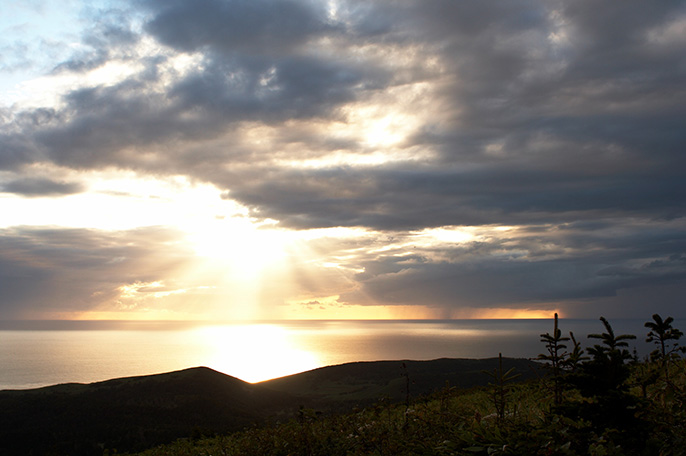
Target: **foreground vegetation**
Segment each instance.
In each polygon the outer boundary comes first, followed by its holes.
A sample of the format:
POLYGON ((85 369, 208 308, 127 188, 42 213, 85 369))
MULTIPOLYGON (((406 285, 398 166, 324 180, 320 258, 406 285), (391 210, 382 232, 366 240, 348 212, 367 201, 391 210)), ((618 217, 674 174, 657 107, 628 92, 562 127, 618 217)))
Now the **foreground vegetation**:
MULTIPOLYGON (((604 332, 587 336, 598 343, 584 350, 572 333, 564 337, 556 318, 551 332, 540 336, 546 350, 538 358, 549 366, 549 374, 538 380, 516 383, 517 373, 500 367, 489 373, 492 379, 490 387, 465 390, 446 387, 430 396, 398 404, 382 399, 376 405, 349 413, 325 416, 309 409, 301 409, 295 419, 266 427, 257 427, 229 435, 184 440, 140 453, 145 456, 230 455, 511 455, 686 455, 686 363, 678 343, 683 333, 672 326, 672 318, 662 319, 657 313, 646 325, 646 341, 655 344, 655 349, 648 359, 640 360, 628 350, 628 340, 635 339, 634 335, 616 335, 608 321, 601 317, 604 332)), ((411 382, 411 373, 407 373, 408 389, 411 382)))
MULTIPOLYGON (((35 389, 0 391, 0 455, 46 455, 103 456, 104 450, 124 452, 141 451, 194 435, 223 435, 297 416, 300 405, 330 414, 348 412, 354 408, 372 405, 382 397, 387 397, 391 403, 408 401, 407 376, 401 375, 411 373, 411 399, 430 394, 442 388, 446 383, 463 388, 488 385, 490 378, 489 373, 499 367, 499 358, 485 359, 441 359, 426 361, 388 361, 356 362, 324 367, 278 379, 252 384, 205 367, 197 367, 159 374, 114 379, 90 384, 64 384, 35 389)), ((501 361, 505 369, 515 369, 523 374, 519 379, 536 378, 542 371, 541 363, 529 360, 505 358, 501 361)))

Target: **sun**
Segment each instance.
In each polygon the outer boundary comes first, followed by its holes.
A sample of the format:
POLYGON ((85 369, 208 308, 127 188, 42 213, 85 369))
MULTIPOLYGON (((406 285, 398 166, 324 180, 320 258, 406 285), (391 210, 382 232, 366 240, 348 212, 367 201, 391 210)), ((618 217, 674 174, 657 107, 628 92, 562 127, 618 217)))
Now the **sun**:
POLYGON ((183 227, 187 241, 195 256, 195 266, 186 273, 195 282, 208 284, 213 289, 201 305, 210 307, 212 318, 247 321, 278 318, 280 305, 292 289, 293 285, 289 275, 292 270, 291 261, 297 250, 293 246, 293 233, 275 227, 270 223, 258 223, 246 217, 234 216, 230 217, 199 218, 194 222, 183 227))
POLYGON ((266 268, 283 260, 286 254, 286 247, 289 241, 288 235, 282 230, 264 227, 244 218, 215 218, 196 225, 188 235, 196 254, 201 257, 210 259, 236 266, 236 271, 246 278, 251 278, 260 273, 266 268))

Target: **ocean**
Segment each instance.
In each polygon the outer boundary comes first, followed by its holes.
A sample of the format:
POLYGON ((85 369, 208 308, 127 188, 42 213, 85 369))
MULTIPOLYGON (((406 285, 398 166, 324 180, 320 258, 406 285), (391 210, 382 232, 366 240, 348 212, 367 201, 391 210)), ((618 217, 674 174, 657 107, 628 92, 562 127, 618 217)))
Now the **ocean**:
MULTIPOLYGON (((545 350, 539 335, 554 330, 552 320, 449 320, 281 321, 245 323, 63 321, 0 322, 0 389, 25 389, 70 382, 87 383, 122 377, 155 374, 199 366, 205 366, 249 382, 257 382, 325 366, 357 361, 452 358, 485 358, 498 356, 534 358, 545 350)), ((609 320, 616 334, 634 334, 638 338, 630 343, 630 349, 636 348, 639 356, 646 356, 653 348, 645 342, 644 320, 609 320)), ((597 342, 587 338, 587 334, 605 332, 600 320, 572 320, 560 319, 560 328, 566 336, 571 330, 584 347, 597 342)), ((674 326, 684 330, 684 321, 676 321, 674 326)))

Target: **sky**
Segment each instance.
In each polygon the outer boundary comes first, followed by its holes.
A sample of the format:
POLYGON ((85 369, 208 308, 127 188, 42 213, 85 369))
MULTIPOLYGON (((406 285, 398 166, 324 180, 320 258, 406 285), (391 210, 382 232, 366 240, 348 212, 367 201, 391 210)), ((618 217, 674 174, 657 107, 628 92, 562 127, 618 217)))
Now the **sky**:
POLYGON ((0 8, 0 319, 130 319, 163 320, 510 318, 550 317, 554 311, 567 318, 648 318, 654 313, 686 318, 686 2, 597 1, 297 0, 4 0, 0 8))

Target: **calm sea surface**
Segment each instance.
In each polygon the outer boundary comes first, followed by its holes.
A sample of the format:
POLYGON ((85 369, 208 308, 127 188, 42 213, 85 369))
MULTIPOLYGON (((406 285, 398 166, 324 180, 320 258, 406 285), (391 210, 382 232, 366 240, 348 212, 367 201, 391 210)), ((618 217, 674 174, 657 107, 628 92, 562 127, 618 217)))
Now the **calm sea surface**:
MULTIPOLYGON (((70 382, 87 383, 120 377, 153 374, 199 366, 206 366, 250 382, 255 382, 325 366, 355 361, 452 358, 482 358, 498 356, 498 352, 508 357, 535 357, 545 349, 538 339, 541 333, 552 332, 553 320, 453 320, 425 321, 286 321, 243 324, 212 324, 163 322, 0 322, 0 389, 23 389, 70 382)), ((645 341, 644 320, 610 320, 616 334, 633 333, 639 337, 633 343, 641 357, 652 349, 645 341)), ((605 330, 599 320, 560 320, 560 329, 566 334, 571 330, 584 346, 592 345, 586 337, 589 333, 601 333, 605 330)), ((684 330, 684 321, 676 321, 675 326, 684 330)))

